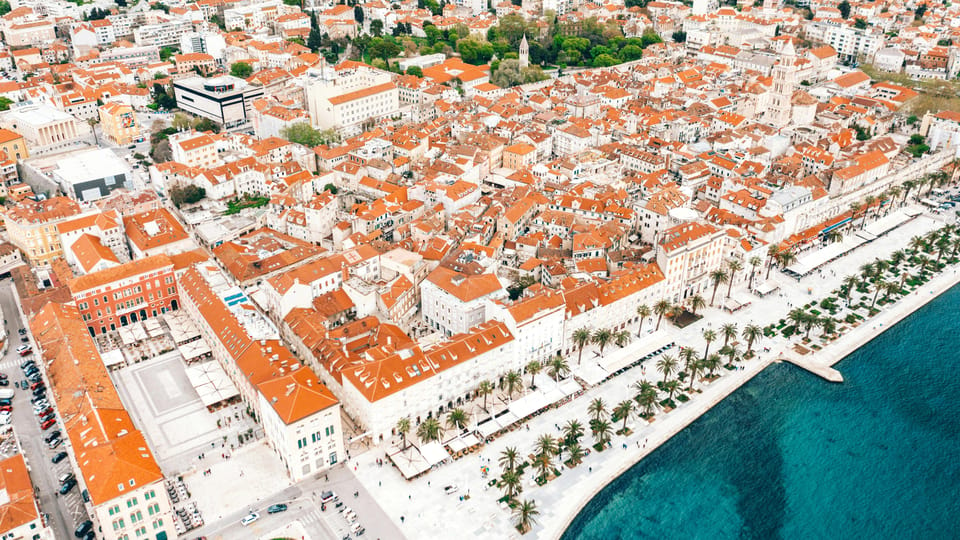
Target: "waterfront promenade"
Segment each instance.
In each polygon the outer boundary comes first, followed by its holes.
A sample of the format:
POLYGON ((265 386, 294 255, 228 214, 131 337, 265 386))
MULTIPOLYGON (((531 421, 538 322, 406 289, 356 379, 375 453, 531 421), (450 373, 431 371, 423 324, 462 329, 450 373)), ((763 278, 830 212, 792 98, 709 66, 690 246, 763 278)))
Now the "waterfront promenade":
MULTIPOLYGON (((558 427, 575 418, 586 426, 589 401, 602 396, 609 408, 637 393, 633 386, 639 380, 657 381, 663 378, 654 367, 656 357, 600 385, 588 389, 580 398, 531 419, 526 428, 506 433, 474 454, 441 466, 422 477, 408 482, 390 465, 379 466, 376 461, 385 457, 388 442, 350 460, 349 465, 363 484, 408 538, 436 538, 454 535, 466 538, 521 538, 513 527, 511 513, 496 503, 502 492, 485 484, 501 473, 497 460, 502 450, 514 446, 523 458, 532 452, 536 438, 542 434, 559 435, 558 427), (444 486, 457 485, 457 494, 444 494, 444 486), (481 478, 481 467, 489 467, 489 477, 481 478), (459 500, 465 493, 471 496, 466 500, 459 500)), ((634 433, 630 437, 613 436, 612 447, 601 453, 593 452, 576 469, 561 468, 563 474, 542 487, 532 484, 532 473, 525 473, 521 498, 535 500, 540 513, 528 538, 559 538, 577 513, 601 488, 765 368, 789 345, 788 339, 767 337, 753 347, 760 355, 743 363, 744 370, 720 370, 721 377, 712 382, 697 382, 700 392, 671 412, 659 412, 650 424, 639 418, 628 422, 634 433)), ((881 258, 908 244, 910 238, 943 226, 942 220, 923 215, 864 247, 823 267, 823 272, 798 281, 775 271, 771 277, 781 289, 732 315, 715 308, 704 311, 705 318, 681 330, 665 322, 659 332, 680 345, 703 349, 702 330, 728 323, 765 325, 784 317, 792 308, 827 295, 862 264, 881 258)), ((933 280, 815 354, 816 362, 832 365, 958 280, 954 269, 950 268, 933 280)), ((645 322, 643 340, 651 339, 646 335, 656 320, 645 322)), ((592 348, 584 349, 584 362, 593 355, 592 348)), ((582 446, 593 443, 588 431, 582 446)), ((576 374, 576 356, 569 358, 576 374)))

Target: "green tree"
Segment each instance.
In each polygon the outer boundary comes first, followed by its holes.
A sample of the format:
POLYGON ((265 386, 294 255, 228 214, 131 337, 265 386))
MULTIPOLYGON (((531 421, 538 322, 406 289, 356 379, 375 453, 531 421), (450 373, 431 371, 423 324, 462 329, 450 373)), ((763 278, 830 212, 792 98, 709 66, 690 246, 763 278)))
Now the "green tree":
POLYGON ((14 103, 14 101, 4 96, 0 96, 0 111, 5 111, 9 110, 10 106, 10 105, 14 103))
POLYGON ((710 304, 708 304, 712 307, 714 303, 716 293, 718 288, 721 283, 725 283, 729 280, 729 276, 726 271, 721 268, 719 268, 710 272, 709 276, 713 283, 713 289, 710 304))
POLYGON ((667 379, 675 372, 678 366, 677 360, 672 356, 668 354, 665 354, 657 361, 656 366, 659 372, 663 374, 664 378, 663 382, 666 383, 667 379))
POLYGON ((868 26, 866 19, 858 17, 854 19, 854 27, 858 29, 866 29, 868 26))
POLYGON ((253 69, 248 63, 242 62, 236 62, 231 65, 230 70, 230 74, 235 77, 246 79, 253 73, 253 69))
POLYGON ((364 20, 364 13, 362 7, 359 5, 354 5, 354 17, 356 21, 359 25, 362 25, 364 20))
POLYGON ((371 21, 369 26, 370 32, 373 36, 378 36, 376 37, 382 36, 383 32, 383 21, 379 19, 376 19, 371 21))
POLYGON ((306 122, 299 122, 289 126, 281 131, 281 136, 291 142, 303 145, 312 148, 337 140, 337 135, 334 129, 320 131, 315 129, 306 122))
POLYGON ((409 75, 417 76, 418 77, 423 77, 423 73, 421 68, 418 66, 411 66, 407 68, 406 73, 409 75))
POLYGON ((647 28, 641 36, 642 48, 645 48, 651 45, 663 42, 662 38, 651 28, 647 28))
POLYGON ((653 310, 658 316, 657 323, 654 331, 658 330, 662 319, 664 315, 670 312, 672 305, 667 299, 663 299, 655 303, 653 310))
POLYGON ((531 381, 529 385, 531 389, 535 388, 535 376, 540 372, 542 368, 542 364, 537 360, 531 360, 526 366, 526 372, 531 375, 531 381))
POLYGON ((619 60, 608 54, 601 54, 593 60, 593 67, 607 67, 615 65, 619 63, 619 60))
POLYGON ((849 16, 851 11, 851 5, 847 0, 843 0, 837 7, 840 12, 842 18, 846 20, 849 16))
POLYGON ((202 200, 205 196, 205 189, 191 184, 178 184, 170 188, 169 193, 170 198, 174 205, 179 208, 184 204, 192 204, 202 200))
POLYGON ((620 402, 613 410, 613 415, 616 421, 623 421, 622 430, 626 430, 626 425, 629 419, 634 414, 634 402, 628 399, 620 402))
POLYGON ((682 31, 676 31, 672 33, 672 38, 674 42, 681 43, 685 43, 687 36, 686 32, 682 31))
POLYGON ((458 433, 465 428, 469 420, 469 414, 465 412, 462 408, 456 408, 448 413, 446 420, 447 426, 457 431, 458 433))
POLYGON ((501 454, 498 460, 498 462, 505 471, 511 471, 515 470, 519 456, 518 452, 515 447, 507 447, 501 454))
POLYGON ((10 3, 6 0, 0 0, 0 16, 5 15, 11 11, 11 7, 10 3))
POLYGON ((638 337, 641 337, 642 328, 644 320, 652 314, 650 307, 645 304, 640 304, 636 309, 639 320, 638 333, 638 337))
POLYGON ((621 61, 626 62, 636 60, 642 58, 643 53, 642 48, 636 45, 625 45, 619 52, 618 55, 621 61))

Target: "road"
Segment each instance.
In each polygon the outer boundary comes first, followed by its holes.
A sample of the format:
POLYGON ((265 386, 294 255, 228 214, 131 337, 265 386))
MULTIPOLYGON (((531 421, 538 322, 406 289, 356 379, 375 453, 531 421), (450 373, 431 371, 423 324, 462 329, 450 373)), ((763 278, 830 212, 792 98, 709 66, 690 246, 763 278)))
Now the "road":
POLYGON ((358 538, 349 533, 349 524, 332 503, 323 510, 319 499, 324 491, 331 490, 338 494, 345 507, 351 507, 359 517, 358 521, 366 530, 362 538, 391 540, 402 539, 402 534, 368 492, 364 489, 351 470, 346 465, 337 467, 318 478, 312 478, 285 489, 264 499, 246 511, 238 511, 190 532, 190 538, 205 536, 211 539, 235 539, 258 538, 294 521, 300 521, 308 533, 318 540, 341 540, 346 537, 358 538), (239 521, 250 511, 256 511, 261 517, 250 526, 242 526, 239 521), (266 511, 269 506, 279 503, 288 504, 288 511, 270 516, 266 511))
POLYGON ((46 432, 41 431, 30 400, 32 396, 29 391, 22 391, 13 384, 25 380, 19 365, 23 360, 15 350, 20 343, 19 330, 24 327, 15 299, 12 282, 0 283, 0 302, 6 322, 6 330, 11 342, 7 352, 0 363, 0 371, 8 375, 11 389, 16 392, 13 404, 13 420, 14 430, 21 445, 33 484, 38 491, 41 510, 49 515, 49 522, 57 538, 72 538, 75 525, 86 520, 87 516, 78 486, 65 496, 59 496, 59 477, 68 472, 74 472, 69 458, 55 465, 51 463, 52 456, 65 449, 66 442, 55 450, 48 449, 42 437, 55 429, 63 430, 58 418, 58 424, 46 432))

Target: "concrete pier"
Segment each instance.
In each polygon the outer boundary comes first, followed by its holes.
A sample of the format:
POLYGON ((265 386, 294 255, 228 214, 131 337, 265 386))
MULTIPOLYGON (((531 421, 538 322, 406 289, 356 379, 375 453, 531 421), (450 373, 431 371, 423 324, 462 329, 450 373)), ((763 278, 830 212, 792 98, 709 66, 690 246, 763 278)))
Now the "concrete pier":
POLYGON ((842 374, 837 370, 827 365, 816 363, 789 353, 781 353, 780 359, 788 362, 796 366, 806 370, 830 382, 839 383, 843 382, 842 374))

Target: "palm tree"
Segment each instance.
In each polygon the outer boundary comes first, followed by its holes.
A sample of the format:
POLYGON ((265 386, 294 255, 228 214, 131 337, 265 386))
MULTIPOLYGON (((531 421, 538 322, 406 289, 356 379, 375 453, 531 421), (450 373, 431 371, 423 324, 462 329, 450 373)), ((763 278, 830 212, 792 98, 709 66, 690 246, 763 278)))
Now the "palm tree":
POLYGON ((695 351, 690 347, 685 347, 680 353, 681 358, 684 360, 684 371, 689 373, 691 365, 697 360, 697 356, 695 351))
POLYGON ((926 272, 928 266, 933 260, 923 254, 916 256, 916 261, 922 275, 926 272))
POLYGON ((675 394, 680 388, 680 382, 674 379, 664 383, 664 388, 668 393, 668 399, 672 401, 675 394))
POLYGON ((818 320, 818 325, 821 329, 823 334, 826 335, 835 333, 837 324, 833 318, 829 317, 824 317, 818 320))
POLYGON ((894 200, 900 196, 903 191, 900 186, 891 186, 887 191, 891 202, 890 206, 892 207, 894 200))
POLYGON ((506 389, 508 393, 508 399, 512 399, 512 394, 516 391, 522 389, 522 378, 519 372, 515 370, 512 370, 508 372, 503 380, 502 388, 506 389))
POLYGON ((511 471, 515 470, 517 463, 519 454, 515 447, 508 447, 501 452, 498 462, 505 471, 511 471))
POLYGON ((890 262, 895 266, 900 264, 907 257, 906 253, 903 249, 899 249, 891 253, 890 262))
POLYGON ((724 338, 724 345, 722 346, 727 346, 731 338, 736 338, 738 332, 736 323, 725 323, 721 328, 721 333, 724 338))
POLYGON ((567 362, 561 355, 557 355, 552 357, 548 365, 548 372, 551 377, 554 378, 557 383, 559 383, 559 378, 564 377, 570 370, 567 362))
POLYGON ((645 319, 651 315, 652 311, 648 305, 644 304, 639 305, 636 310, 640 320, 640 323, 638 329, 638 337, 642 336, 641 332, 643 323, 645 319))
POLYGON ((534 464, 539 471, 538 478, 546 480, 550 469, 553 463, 553 458, 558 449, 555 441, 550 435, 544 434, 540 436, 535 444, 535 457, 534 464))
POLYGON ((743 269, 743 265, 739 260, 735 259, 731 259, 727 262, 727 266, 730 272, 730 275, 728 283, 728 290, 726 296, 728 299, 731 294, 732 285, 735 280, 736 274, 743 269))
POLYGON ((612 433, 612 429, 609 423, 604 420, 600 420, 595 423, 594 428, 594 436, 598 445, 603 448, 610 440, 612 433))
POLYGON ((697 373, 703 369, 704 365, 704 360, 696 360, 691 365, 691 375, 689 389, 691 391, 695 390, 693 386, 696 378, 697 373))
POLYGON ((824 240, 829 243, 835 243, 841 241, 844 235, 837 229, 833 229, 824 236, 824 240))
POLYGON ((767 271, 765 279, 769 279, 770 272, 775 262, 780 251, 779 246, 775 244, 771 244, 767 250, 768 263, 767 264, 767 271))
POLYGON ((649 418, 659 406, 657 392, 655 388, 651 386, 651 387, 641 391, 636 398, 639 406, 644 412, 643 414, 649 418))
POLYGON ((522 490, 522 477, 516 470, 511 469, 505 471, 502 475, 500 481, 500 487, 503 488, 508 499, 513 500, 516 495, 522 490))
POLYGON ((614 416, 617 420, 622 420, 623 422, 622 430, 626 430, 627 421, 634 412, 634 402, 628 399, 620 402, 613 410, 614 416))
POLYGON ((725 283, 729 280, 729 276, 721 267, 710 272, 709 276, 713 283, 713 289, 710 304, 708 304, 712 307, 714 303, 716 292, 718 288, 721 283, 725 283))
POLYGON ((417 430, 417 435, 422 443, 427 443, 433 441, 438 441, 444 432, 442 425, 434 418, 428 418, 421 423, 417 430))
POLYGON ((703 366, 708 372, 708 376, 712 377, 715 371, 722 363, 721 358, 719 354, 714 353, 708 357, 703 361, 703 366))
POLYGON ((710 346, 713 341, 717 338, 716 334, 712 329, 707 329, 702 332, 703 339, 706 341, 706 346, 705 351, 703 356, 705 359, 708 354, 710 346))
POLYGON ((522 534, 526 533, 536 521, 536 517, 540 513, 536 506, 535 502, 530 500, 524 500, 514 508, 513 513, 515 526, 522 534))
POLYGON ((795 327, 799 330, 803 324, 806 320, 807 314, 805 310, 799 307, 793 309, 788 313, 787 318, 793 323, 795 327))
POLYGON ((901 287, 895 282, 885 282, 884 287, 884 300, 888 299, 891 294, 900 293, 901 287))
POLYGON ((870 208, 875 204, 877 200, 875 196, 870 195, 870 196, 865 197, 864 202, 865 207, 864 210, 864 216, 860 228, 863 229, 865 225, 870 208))
POLYGON ((588 411, 591 415, 593 420, 598 422, 604 419, 607 415, 606 405, 602 398, 597 397, 593 400, 588 407, 588 411))
POLYGON ((751 267, 751 272, 750 274, 748 288, 751 289, 753 288, 754 277, 757 269, 762 263, 762 259, 758 256, 755 255, 750 258, 748 262, 751 267))
POLYGON ((484 380, 479 383, 477 389, 476 394, 483 396, 483 410, 486 411, 487 397, 492 394, 495 388, 493 384, 488 380, 484 380))
POLYGON ((939 237, 935 244, 937 251, 936 264, 940 264, 939 263, 942 257, 951 247, 949 238, 946 235, 939 237))
POLYGON ((920 236, 915 236, 911 238, 908 244, 910 248, 915 254, 921 252, 925 247, 926 241, 920 236))
POLYGON ((752 352, 752 347, 755 341, 761 339, 763 335, 763 331, 760 326, 753 324, 749 324, 742 330, 742 337, 747 340, 747 348, 746 353, 748 354, 752 352))
POLYGON ((574 331, 571 336, 572 340, 578 349, 578 365, 579 367, 582 356, 582 352, 585 346, 591 342, 592 335, 589 329, 584 327, 585 328, 580 328, 574 331))
POLYGON ((691 311, 694 316, 696 316, 699 309, 706 307, 706 301, 701 295, 697 294, 689 298, 688 302, 691 308, 691 311))
POLYGON ((843 280, 843 285, 845 288, 845 299, 849 305, 851 295, 853 291, 857 286, 860 282, 860 278, 855 275, 847 275, 843 280))
POLYGON ((793 252, 789 250, 786 250, 779 253, 777 257, 778 262, 782 269, 785 269, 795 262, 797 258, 793 252))
POLYGON ((563 427, 563 440, 565 445, 569 447, 578 443, 580 438, 584 433, 582 425, 576 420, 569 420, 563 427))
POLYGON ((617 346, 622 348, 630 341, 631 337, 630 332, 624 330, 614 334, 614 341, 617 346))
POLYGON ((855 221, 860 213, 862 206, 860 202, 854 202, 849 205, 849 207, 851 214, 852 221, 855 221))
POLYGON ((603 351, 606 345, 609 344, 613 337, 613 335, 610 330, 604 328, 600 328, 593 333, 592 340, 594 344, 598 345, 600 352, 601 358, 603 355, 603 351))
POLYGON ((902 185, 904 189, 903 192, 903 198, 901 202, 901 206, 905 204, 908 197, 910 191, 918 184, 913 180, 906 180, 902 185))
POLYGON ((655 303, 653 310, 658 316, 658 318, 656 326, 655 331, 659 330, 659 327, 663 316, 670 311, 672 306, 670 302, 667 299, 663 299, 655 303))
POLYGON ((582 449, 579 444, 572 444, 567 446, 568 460, 571 465, 576 465, 580 463, 584 457, 584 453, 582 449))
POLYGON ((664 384, 669 377, 669 376, 675 372, 678 366, 678 363, 676 359, 670 355, 664 353, 656 364, 658 371, 664 375, 664 384))
POLYGON ((410 419, 406 417, 399 419, 396 425, 396 429, 397 433, 401 436, 402 444, 401 450, 405 450, 407 448, 406 441, 406 437, 410 430, 411 426, 410 419))
POLYGON ((458 431, 458 435, 466 425, 469 419, 469 415, 462 408, 456 408, 448 413, 446 420, 447 426, 458 431))
POLYGON ((531 375, 531 381, 530 385, 529 385, 531 389, 535 388, 535 376, 540 372, 542 368, 542 364, 537 360, 532 360, 527 364, 526 368, 526 372, 531 375))
POLYGON ((871 304, 871 308, 873 308, 877 300, 879 294, 881 290, 884 290, 887 284, 884 280, 879 279, 874 283, 875 293, 871 304))

